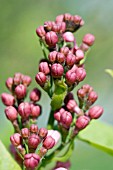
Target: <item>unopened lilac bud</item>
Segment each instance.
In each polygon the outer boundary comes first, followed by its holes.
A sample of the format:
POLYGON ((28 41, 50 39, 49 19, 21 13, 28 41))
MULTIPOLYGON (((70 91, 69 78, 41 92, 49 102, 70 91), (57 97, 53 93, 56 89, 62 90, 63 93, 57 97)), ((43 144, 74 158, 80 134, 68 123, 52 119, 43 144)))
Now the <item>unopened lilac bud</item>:
POLYGON ((86 91, 83 89, 79 89, 77 92, 77 96, 82 99, 83 98, 86 96, 86 91))
POLYGON ((11 91, 12 89, 13 83, 13 79, 14 78, 10 77, 6 80, 6 85, 9 90, 11 91))
POLYGON ((61 114, 59 111, 56 111, 54 114, 55 121, 56 119, 59 123, 60 122, 61 114))
POLYGON ((66 28, 66 23, 65 22, 62 22, 58 23, 54 25, 53 24, 52 31, 53 31, 57 33, 61 33, 65 32, 66 28))
POLYGON ((48 150, 44 147, 41 147, 38 154, 39 154, 40 157, 42 157, 46 154, 48 150))
POLYGON ((74 19, 75 24, 79 25, 82 19, 80 16, 76 15, 75 14, 74 19))
POLYGON ((98 97, 97 93, 95 91, 91 91, 88 95, 88 101, 93 104, 97 99, 98 97))
POLYGON ((44 140, 43 143, 43 147, 47 148, 45 149, 50 149, 54 147, 55 143, 54 137, 53 139, 51 136, 47 136, 44 140))
POLYGON ((28 141, 28 145, 30 149, 36 149, 40 142, 40 139, 38 135, 34 134, 33 134, 29 136, 28 141))
POLYGON ((78 68, 77 65, 74 64, 71 69, 72 72, 76 72, 77 68, 78 68))
POLYGON ((50 62, 54 63, 56 61, 56 57, 58 52, 57 51, 53 51, 51 52, 50 52, 48 57, 50 62))
POLYGON ((93 89, 89 84, 88 84, 83 85, 82 88, 87 92, 85 93, 89 93, 94 90, 93 89))
POLYGON ((32 104, 30 105, 31 107, 31 111, 30 116, 33 118, 37 118, 41 113, 41 106, 32 104))
MULTIPOLYGON (((69 170, 71 166, 71 164, 69 160, 66 161, 66 162, 60 162, 59 160, 58 162, 56 163, 56 168, 61 168, 61 167, 64 168, 65 170, 69 170), (65 168, 66 168, 66 169, 65 168)), ((55 169, 56 170, 56 169, 55 169)))
POLYGON ((86 73, 85 69, 81 68, 78 68, 76 71, 76 78, 78 82, 79 80, 79 82, 84 80, 85 76, 86 78, 86 73))
POLYGON ((74 99, 74 97, 72 93, 70 91, 66 96, 64 100, 64 102, 66 105, 69 101, 70 100, 74 99))
POLYGON ((69 53, 66 58, 66 64, 69 66, 73 66, 75 64, 76 60, 76 58, 74 54, 70 53, 69 53))
POLYGON ((22 84, 25 86, 29 86, 30 85, 32 80, 30 76, 24 75, 22 77, 22 84))
POLYGON ((46 75, 50 73, 50 71, 49 66, 47 62, 41 62, 39 65, 39 71, 44 73, 46 75))
POLYGON ((36 82, 41 86, 45 86, 44 85, 46 82, 46 76, 43 72, 39 72, 39 74, 38 72, 35 78, 36 82))
POLYGON ((56 33, 52 31, 48 32, 47 32, 45 36, 45 40, 48 46, 51 47, 55 47, 58 41, 58 37, 56 33))
POLYGON ((83 43, 80 45, 80 49, 85 52, 89 50, 89 48, 90 48, 87 44, 83 43))
POLYGON ((84 54, 82 50, 78 49, 76 52, 76 62, 78 62, 84 58, 84 54))
POLYGON ((21 130, 21 134, 22 138, 26 139, 27 138, 29 137, 30 133, 29 134, 29 129, 28 128, 24 128, 22 129, 21 130))
POLYGON ((71 71, 70 69, 69 71, 67 71, 65 76, 66 78, 66 83, 69 85, 73 85, 75 83, 76 79, 76 73, 71 71))
POLYGON ((94 35, 93 35, 89 33, 87 34, 83 37, 83 43, 87 44, 88 46, 92 46, 94 43, 95 39, 94 35))
POLYGON ((7 108, 6 106, 5 113, 7 118, 12 122, 17 119, 18 113, 16 109, 12 106, 8 106, 7 108))
POLYGON ((46 33, 43 26, 39 26, 36 30, 36 34, 41 38, 43 38, 44 37, 46 33))
POLYGON ((36 102, 40 100, 41 94, 40 90, 37 88, 35 88, 31 91, 30 96, 30 100, 34 102, 36 102))
POLYGON ((89 115, 91 119, 98 119, 103 113, 103 108, 100 106, 93 106, 93 107, 89 109, 88 114, 89 115))
POLYGON ((37 135, 38 131, 38 126, 36 124, 32 124, 30 127, 30 132, 32 133, 36 133, 37 135))
POLYGON ((19 99, 23 99, 26 95, 26 87, 23 85, 22 84, 18 85, 15 89, 15 93, 17 98, 19 99))
POLYGON ((60 50, 60 52, 64 54, 66 57, 69 52, 69 48, 67 47, 62 47, 60 50))
POLYGON ((65 128, 69 128, 70 124, 71 126, 72 120, 72 116, 70 112, 66 111, 64 111, 61 115, 61 120, 60 121, 65 128))
POLYGON ((56 57, 56 61, 60 63, 63 63, 65 61, 65 57, 63 53, 58 52, 56 57))
POLYGON ((15 100, 14 96, 10 95, 12 94, 2 93, 1 97, 3 104, 7 106, 11 106, 14 105, 15 101, 15 100))
POLYGON ((88 117, 83 115, 84 116, 80 116, 77 120, 76 123, 76 127, 80 130, 84 129, 88 124, 89 124, 90 120, 88 117))
POLYGON ((56 63, 52 65, 51 68, 51 73, 54 78, 60 78, 63 74, 64 70, 62 65, 58 63, 56 63))
POLYGON ((21 143, 22 145, 22 138, 20 134, 18 133, 14 133, 16 134, 13 134, 10 138, 11 143, 16 147, 20 145, 21 143))
POLYGON ((64 15, 64 19, 65 21, 69 21, 71 19, 72 15, 68 13, 65 13, 64 15))
POLYGON ((47 136, 48 132, 48 130, 44 128, 40 128, 39 131, 39 135, 41 138, 45 138, 47 136))
POLYGON ((64 17, 63 13, 62 15, 58 15, 56 18, 55 22, 58 23, 63 21, 64 17))
POLYGON ((44 26, 45 30, 50 31, 51 31, 53 27, 55 24, 55 22, 51 21, 46 21, 44 24, 44 26))
POLYGON ((18 112, 22 118, 26 119, 30 116, 31 110, 30 104, 27 102, 23 102, 19 105, 18 110, 18 112))
POLYGON ((55 141, 55 146, 61 138, 61 137, 60 133, 56 130, 48 130, 48 135, 46 136, 51 136, 55 141))
POLYGON ((77 104, 75 100, 71 99, 73 100, 69 100, 66 106, 66 107, 69 111, 70 112, 74 112, 75 111, 74 108, 75 108, 77 104))
POLYGON ((70 32, 66 32, 63 34, 63 38, 65 42, 74 42, 75 40, 74 35, 70 32))
POLYGON ((29 153, 25 155, 24 158, 24 164, 27 169, 32 169, 32 170, 36 167, 37 167, 40 161, 40 159, 39 155, 38 155, 34 153, 29 153))

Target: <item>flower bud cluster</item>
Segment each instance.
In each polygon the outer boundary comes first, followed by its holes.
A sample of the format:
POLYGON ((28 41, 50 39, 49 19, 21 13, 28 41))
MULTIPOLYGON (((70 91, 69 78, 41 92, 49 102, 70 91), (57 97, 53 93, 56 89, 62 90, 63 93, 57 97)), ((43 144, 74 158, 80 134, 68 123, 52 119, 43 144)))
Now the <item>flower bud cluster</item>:
POLYGON ((46 154, 48 150, 54 147, 54 145, 56 145, 60 138, 60 136, 59 132, 53 130, 51 131, 46 130, 48 129, 42 128, 38 129, 38 126, 36 124, 32 124, 29 129, 27 128, 25 128, 21 129, 21 133, 14 133, 10 138, 11 144, 12 142, 12 147, 15 147, 16 149, 14 153, 13 152, 14 156, 16 154, 16 150, 23 156, 24 160, 24 164, 26 167, 27 168, 35 168, 39 163, 41 158, 43 158, 46 154), (39 149, 38 154, 35 153, 36 149, 39 149), (28 148, 28 150, 26 150, 26 149, 26 144, 28 148))

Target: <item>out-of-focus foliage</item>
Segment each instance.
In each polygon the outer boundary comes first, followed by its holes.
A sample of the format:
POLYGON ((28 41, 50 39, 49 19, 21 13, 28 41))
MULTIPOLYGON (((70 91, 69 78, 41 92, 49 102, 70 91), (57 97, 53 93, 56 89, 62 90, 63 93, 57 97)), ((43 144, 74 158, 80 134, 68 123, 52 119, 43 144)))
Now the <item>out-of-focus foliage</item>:
MULTIPOLYGON (((78 43, 80 43, 84 34, 89 32, 93 33, 96 37, 96 41, 94 46, 88 54, 88 58, 86 62, 87 78, 83 83, 89 83, 98 93, 100 99, 96 102, 103 106, 105 111, 101 119, 112 124, 113 124, 113 80, 103 71, 107 68, 112 69, 113 67, 113 22, 112 18, 113 14, 113 1, 111 0, 107 1, 103 0, 98 1, 98 0, 93 1, 87 0, 88 1, 83 0, 79 1, 73 0, 52 0, 54 1, 48 0, 44 1, 38 0, 17 1, 11 0, 0 0, 0 95, 3 91, 7 91, 7 90, 4 84, 5 80, 16 72, 21 72, 25 74, 28 74, 33 77, 33 82, 31 88, 38 85, 35 82, 34 77, 37 72, 37 66, 39 61, 42 56, 41 48, 39 48, 38 38, 35 33, 36 27, 43 24, 47 20, 55 20, 56 15, 67 12, 75 14, 81 15, 85 21, 85 26, 78 31, 75 35, 78 43)), ((77 142, 72 158, 72 170, 80 170, 84 169, 95 170, 107 170, 105 169, 113 170, 113 158, 105 153, 80 142, 77 142)), ((13 129, 11 128, 10 123, 5 117, 3 112, 4 106, 0 102, 0 138, 7 147, 9 143, 9 137, 13 129)), ((44 120, 42 116, 39 120, 39 126, 46 125, 46 120, 48 116, 49 111, 49 107, 50 102, 46 94, 44 93, 41 100, 42 105, 44 105, 43 113, 45 116, 44 120)))

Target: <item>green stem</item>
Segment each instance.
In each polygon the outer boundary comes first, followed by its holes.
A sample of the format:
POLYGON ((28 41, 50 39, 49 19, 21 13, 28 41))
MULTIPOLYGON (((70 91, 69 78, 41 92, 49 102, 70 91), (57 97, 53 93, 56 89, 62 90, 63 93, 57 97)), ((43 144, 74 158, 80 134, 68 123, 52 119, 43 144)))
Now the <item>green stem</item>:
POLYGON ((48 59, 46 54, 44 45, 42 40, 40 38, 39 43, 40 41, 40 45, 42 49, 43 54, 46 60, 47 59, 48 59))
POLYGON ((54 111, 52 109, 49 115, 48 124, 47 128, 50 130, 51 129, 53 129, 54 125, 54 111))

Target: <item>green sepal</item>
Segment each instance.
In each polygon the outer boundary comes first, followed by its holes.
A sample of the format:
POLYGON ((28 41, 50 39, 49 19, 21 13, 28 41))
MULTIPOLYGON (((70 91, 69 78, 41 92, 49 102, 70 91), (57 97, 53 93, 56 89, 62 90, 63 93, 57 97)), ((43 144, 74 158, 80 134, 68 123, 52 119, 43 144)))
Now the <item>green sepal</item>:
POLYGON ((113 76, 113 70, 111 69, 106 69, 105 72, 108 73, 112 78, 113 76))

